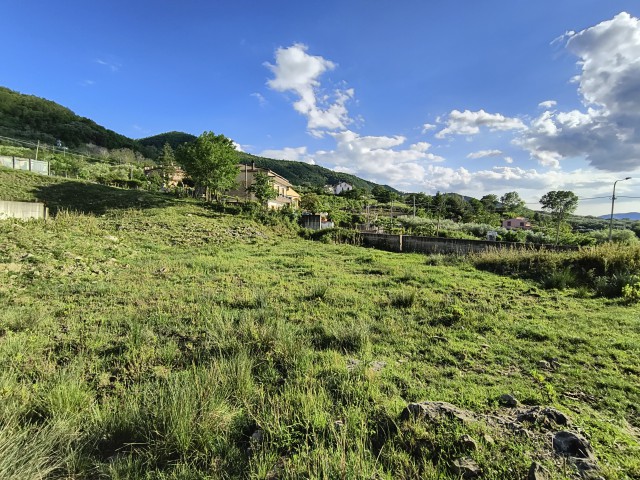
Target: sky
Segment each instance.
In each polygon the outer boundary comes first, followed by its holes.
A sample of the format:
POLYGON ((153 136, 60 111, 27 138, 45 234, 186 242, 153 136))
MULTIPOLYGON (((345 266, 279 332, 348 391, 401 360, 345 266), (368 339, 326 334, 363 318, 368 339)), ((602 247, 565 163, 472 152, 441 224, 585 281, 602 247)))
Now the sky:
POLYGON ((309 0, 233 1, 103 0, 85 1, 1 0, 0 86, 52 100, 125 136, 140 138, 174 130, 198 135, 208 130, 232 138, 243 151, 272 158, 309 162, 409 192, 453 192, 475 197, 517 191, 531 209, 540 209, 539 198, 551 190, 571 190, 579 196, 579 215, 610 214, 613 182, 631 177, 616 184, 616 212, 640 211, 640 4, 635 0, 309 0))

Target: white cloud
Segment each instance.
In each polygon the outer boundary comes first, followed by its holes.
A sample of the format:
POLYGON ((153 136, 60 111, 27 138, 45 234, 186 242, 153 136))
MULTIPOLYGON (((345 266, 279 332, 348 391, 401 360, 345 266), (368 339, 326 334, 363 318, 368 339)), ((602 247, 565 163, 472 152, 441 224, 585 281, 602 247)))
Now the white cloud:
POLYGON ((286 48, 278 48, 275 53, 275 65, 265 64, 275 76, 266 83, 271 89, 282 92, 293 92, 298 96, 298 100, 293 103, 294 109, 306 117, 308 122, 308 127, 316 136, 320 136, 319 130, 343 130, 352 122, 345 104, 354 97, 354 90, 349 88, 341 89, 335 89, 332 95, 326 95, 321 92, 320 76, 327 71, 335 69, 336 64, 320 56, 315 56, 307 54, 308 46, 298 43, 286 48))
POLYGON ((557 105, 557 102, 554 100, 548 100, 546 101, 540 102, 538 105, 539 107, 547 109, 551 108, 557 105))
POLYGON ((122 66, 120 63, 114 60, 105 60, 100 58, 96 58, 94 62, 105 67, 109 69, 110 71, 115 72, 119 71, 122 66))
POLYGON ((239 143, 235 142, 233 142, 234 148, 239 152, 244 152, 243 148, 239 143))
POLYGON ((424 134, 431 130, 436 129, 437 127, 437 125, 426 123, 422 125, 422 133, 424 134))
POLYGON ((467 158, 474 159, 484 158, 491 157, 498 157, 503 155, 503 152, 499 150, 480 150, 482 151, 473 152, 467 155, 467 158))
POLYGON ((270 149, 262 151, 259 155, 264 157, 282 160, 297 161, 312 164, 316 164, 312 156, 308 154, 307 147, 303 146, 304 147, 286 147, 282 149, 270 149))
POLYGON ((505 163, 510 164, 512 164, 514 160, 513 159, 513 158, 509 156, 505 156, 504 159, 505 163))
POLYGON ((446 122, 447 126, 436 134, 436 138, 442 139, 449 135, 474 135, 479 133, 481 127, 485 127, 493 131, 498 130, 502 131, 511 130, 523 130, 527 128, 520 119, 514 118, 506 117, 501 114, 492 114, 481 110, 474 112, 467 110, 463 112, 454 109, 448 116, 446 122))
POLYGON ((565 47, 578 58, 581 72, 576 78, 587 111, 552 112, 548 110, 532 121, 530 130, 515 142, 529 151, 531 155, 543 165, 558 166, 563 159, 576 157, 585 158, 596 169, 620 172, 632 172, 640 169, 640 20, 623 11, 612 19, 568 36, 565 47))
POLYGON ((420 142, 405 146, 406 138, 402 136, 363 136, 349 130, 338 132, 333 132, 329 134, 336 142, 335 150, 315 152, 314 156, 320 164, 327 165, 337 171, 347 171, 380 183, 391 183, 400 188, 404 188, 411 184, 424 178, 425 172, 425 165, 436 162, 443 162, 444 158, 429 152, 431 145, 426 142, 420 142))
POLYGON ((249 94, 253 97, 257 99, 260 106, 265 106, 267 103, 267 101, 263 95, 257 92, 256 92, 249 94))

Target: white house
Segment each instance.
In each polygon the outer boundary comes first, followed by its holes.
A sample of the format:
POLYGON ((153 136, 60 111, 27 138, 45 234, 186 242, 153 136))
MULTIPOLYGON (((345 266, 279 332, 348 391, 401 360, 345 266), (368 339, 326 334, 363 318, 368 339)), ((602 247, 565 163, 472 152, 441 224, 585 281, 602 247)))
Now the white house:
POLYGON ((353 190, 353 186, 343 181, 333 187, 333 193, 337 195, 343 192, 349 191, 353 190))

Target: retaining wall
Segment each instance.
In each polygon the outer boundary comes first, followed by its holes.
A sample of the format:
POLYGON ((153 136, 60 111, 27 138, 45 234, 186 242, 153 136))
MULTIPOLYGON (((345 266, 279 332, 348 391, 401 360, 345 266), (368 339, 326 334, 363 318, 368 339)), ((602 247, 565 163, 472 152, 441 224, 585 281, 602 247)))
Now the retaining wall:
POLYGON ((440 253, 446 253, 465 254, 484 251, 490 248, 505 249, 537 249, 560 250, 578 250, 573 246, 561 246, 489 241, 479 240, 452 239, 437 237, 431 237, 400 235, 365 233, 360 233, 363 245, 395 252, 440 253))
POLYGON ((44 203, 32 202, 27 202, 5 201, 0 200, 0 220, 8 218, 29 219, 44 219, 48 218, 48 209, 44 203))

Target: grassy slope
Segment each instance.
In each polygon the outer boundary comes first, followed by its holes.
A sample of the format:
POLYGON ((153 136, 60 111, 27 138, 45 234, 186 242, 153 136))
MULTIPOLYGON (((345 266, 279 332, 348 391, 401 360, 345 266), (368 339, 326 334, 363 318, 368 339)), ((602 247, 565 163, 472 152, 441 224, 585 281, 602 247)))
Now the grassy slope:
MULTIPOLYGON (((242 218, 215 213, 192 202, 138 196, 138 192, 108 189, 108 195, 94 198, 97 216, 63 213, 50 222, 0 222, 0 403, 0 478, 38 478, 34 472, 52 468, 52 477, 94 478, 101 473, 109 478, 262 478, 276 466, 285 477, 313 476, 331 478, 395 477, 456 478, 448 466, 459 455, 452 439, 465 432, 482 439, 483 428, 450 424, 432 430, 397 418, 408 401, 443 400, 479 412, 498 412, 497 396, 512 392, 525 404, 554 406, 567 413, 590 438, 607 478, 639 477, 640 332, 637 308, 606 300, 574 298, 569 294, 539 290, 534 284, 474 270, 465 264, 447 265, 438 257, 393 254, 347 246, 306 242, 242 218), (561 366, 553 372, 539 370, 538 360, 557 358, 561 366), (264 431, 264 441, 251 443, 250 437, 258 428, 264 431)), ((542 447, 534 441, 489 431, 495 442, 480 440, 480 449, 472 454, 484 469, 485 478, 522 478, 542 447)), ((41 191, 43 182, 66 193, 57 205, 70 208, 74 182, 0 171, 0 199, 26 199, 41 191)), ((565 472, 548 462, 554 478, 565 478, 565 472)))

